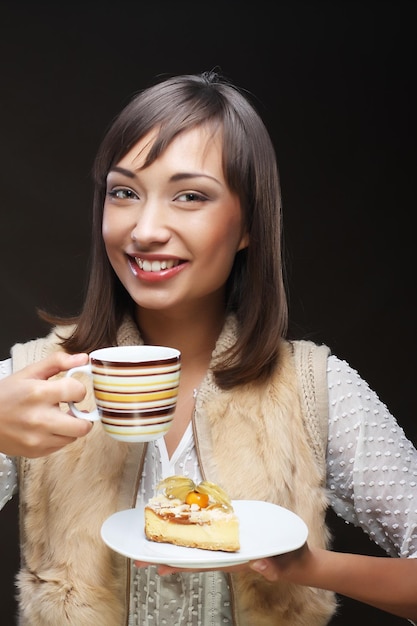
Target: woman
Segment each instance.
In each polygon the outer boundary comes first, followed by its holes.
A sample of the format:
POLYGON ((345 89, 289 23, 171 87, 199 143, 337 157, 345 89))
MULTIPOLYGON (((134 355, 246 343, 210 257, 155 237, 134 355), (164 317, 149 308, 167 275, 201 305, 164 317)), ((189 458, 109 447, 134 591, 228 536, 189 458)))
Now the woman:
POLYGON ((21 623, 33 626, 54 624, 207 624, 311 626, 327 624, 335 609, 334 591, 406 618, 417 619, 417 560, 417 536, 417 515, 412 498, 416 496, 417 453, 384 405, 350 366, 312 342, 287 340, 287 307, 281 255, 280 194, 275 154, 268 133, 250 102, 232 85, 216 73, 169 78, 137 95, 115 120, 99 148, 94 167, 95 189, 91 269, 84 307, 77 319, 45 318, 56 326, 48 337, 12 347, 11 361, 3 363, 9 387, 2 393, 8 401, 14 387, 21 390, 19 402, 30 406, 26 413, 15 409, 20 421, 18 434, 6 416, 3 452, 22 455, 14 462, 6 457, 9 494, 16 490, 13 468, 17 467, 22 516, 22 568, 18 576, 21 623), (111 513, 148 501, 160 479, 176 473, 219 483, 233 499, 259 499, 277 503, 301 515, 309 529, 308 543, 296 552, 216 571, 182 571, 130 561, 108 549, 100 538, 100 526, 111 513), (91 390, 62 378, 62 372, 102 345, 143 343, 176 346, 182 353, 181 385, 173 425, 165 438, 146 444, 123 444, 67 415, 58 421, 56 402, 81 401, 86 409, 92 406, 91 390), (387 552, 387 558, 332 553, 324 518, 329 505, 347 521, 359 525, 387 552), (42 408, 51 419, 39 417, 42 408), (36 434, 25 438, 25 429, 36 434))

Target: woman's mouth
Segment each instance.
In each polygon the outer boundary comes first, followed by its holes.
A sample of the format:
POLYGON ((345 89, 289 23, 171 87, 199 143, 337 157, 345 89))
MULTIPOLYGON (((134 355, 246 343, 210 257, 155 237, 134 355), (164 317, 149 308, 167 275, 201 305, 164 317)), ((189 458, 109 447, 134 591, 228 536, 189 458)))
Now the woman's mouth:
POLYGON ((136 278, 148 284, 169 281, 176 276, 184 271, 188 266, 188 262, 178 258, 144 258, 137 256, 128 256, 128 263, 133 274, 136 278))
POLYGON ((135 262, 142 271, 147 272, 158 272, 170 269, 180 264, 179 260, 170 259, 158 260, 151 260, 143 259, 139 257, 134 257, 135 262))

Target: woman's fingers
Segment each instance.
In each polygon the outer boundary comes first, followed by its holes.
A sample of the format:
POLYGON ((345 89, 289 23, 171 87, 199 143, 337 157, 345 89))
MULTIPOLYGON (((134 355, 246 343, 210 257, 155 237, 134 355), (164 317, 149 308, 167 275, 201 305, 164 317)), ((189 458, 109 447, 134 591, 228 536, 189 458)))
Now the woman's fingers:
POLYGON ((57 352, 36 363, 32 364, 0 381, 0 451, 11 456, 20 455, 31 457, 43 456, 59 449, 78 438, 86 435, 93 427, 89 421, 78 419, 60 408, 60 403, 79 402, 85 397, 86 389, 82 382, 72 377, 62 377, 50 380, 50 377, 76 366, 85 364, 88 360, 88 355, 84 354, 69 355, 62 352, 57 352))

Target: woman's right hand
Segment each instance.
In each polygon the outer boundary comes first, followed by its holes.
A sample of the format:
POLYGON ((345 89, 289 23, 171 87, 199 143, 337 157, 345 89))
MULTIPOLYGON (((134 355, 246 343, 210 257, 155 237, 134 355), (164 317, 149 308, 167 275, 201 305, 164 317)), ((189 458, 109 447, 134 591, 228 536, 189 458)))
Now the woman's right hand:
POLYGON ((87 364, 89 355, 83 353, 72 355, 61 352, 56 352, 40 361, 0 380, 0 451, 9 456, 24 456, 33 458, 47 455, 58 450, 78 438, 86 435, 93 427, 89 421, 78 419, 60 410, 59 403, 68 401, 79 402, 85 397, 86 387, 74 377, 65 377, 49 380, 53 376, 72 367, 87 364))

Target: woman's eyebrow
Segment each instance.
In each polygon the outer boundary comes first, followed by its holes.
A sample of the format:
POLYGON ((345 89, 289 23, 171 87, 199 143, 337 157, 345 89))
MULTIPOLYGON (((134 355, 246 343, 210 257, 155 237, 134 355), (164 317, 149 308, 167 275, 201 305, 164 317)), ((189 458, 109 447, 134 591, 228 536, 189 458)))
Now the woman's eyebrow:
POLYGON ((212 180, 220 185, 220 181, 216 178, 210 175, 200 172, 180 172, 175 174, 170 177, 170 181, 173 182, 194 178, 208 178, 212 180))
POLYGON ((116 165, 117 166, 112 166, 109 171, 109 173, 112 172, 117 172, 122 174, 130 178, 136 178, 136 174, 130 170, 116 165))

